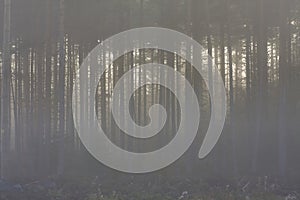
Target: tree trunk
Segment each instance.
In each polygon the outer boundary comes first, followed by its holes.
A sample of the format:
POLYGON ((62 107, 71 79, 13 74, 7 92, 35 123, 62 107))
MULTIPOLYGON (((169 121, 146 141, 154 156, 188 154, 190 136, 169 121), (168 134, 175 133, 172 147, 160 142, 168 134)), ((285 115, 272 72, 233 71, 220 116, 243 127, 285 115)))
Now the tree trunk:
POLYGON ((287 93, 288 71, 288 67, 287 48, 288 48, 287 41, 287 8, 286 1, 280 0, 280 11, 281 9, 280 18, 280 31, 279 64, 279 88, 280 96, 279 103, 278 134, 278 148, 279 156, 278 160, 279 168, 279 174, 282 180, 284 180, 286 176, 287 154, 286 144, 287 124, 287 110, 286 106, 287 102, 287 93))
POLYGON ((230 129, 231 133, 232 155, 232 159, 233 173, 236 178, 237 175, 237 170, 236 151, 236 136, 235 134, 234 109, 233 105, 234 101, 233 81, 233 65, 232 50, 231 37, 231 33, 229 27, 228 28, 228 52, 229 70, 229 96, 230 103, 229 101, 230 113, 230 129))
POLYGON ((10 117, 11 107, 10 102, 11 88, 10 83, 11 85, 11 72, 10 49, 10 45, 11 23, 11 0, 4 0, 4 16, 3 21, 4 19, 3 25, 4 23, 3 32, 4 30, 3 37, 3 63, 2 68, 1 97, 1 154, 1 178, 5 178, 9 176, 8 171, 8 160, 10 145, 10 117))
POLYGON ((62 175, 64 171, 64 157, 65 151, 64 153, 64 149, 65 125, 65 58, 64 37, 64 0, 60 0, 59 3, 59 10, 60 14, 59 19, 59 68, 59 86, 58 90, 59 94, 58 93, 59 105, 59 143, 58 168, 58 172, 57 170, 58 175, 62 175))

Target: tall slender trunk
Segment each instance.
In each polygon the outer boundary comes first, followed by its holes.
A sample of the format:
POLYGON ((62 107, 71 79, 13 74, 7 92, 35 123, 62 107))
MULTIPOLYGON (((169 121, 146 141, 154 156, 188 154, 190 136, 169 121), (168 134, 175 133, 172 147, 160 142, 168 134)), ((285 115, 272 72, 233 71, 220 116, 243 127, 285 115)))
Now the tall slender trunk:
POLYGON ((281 9, 280 18, 280 35, 279 58, 279 88, 280 96, 279 103, 278 134, 278 151, 279 155, 278 162, 279 174, 282 180, 284 180, 286 176, 287 160, 287 148, 286 144, 287 126, 287 106, 286 108, 287 100, 287 92, 288 72, 288 68, 289 60, 287 56, 288 49, 287 40, 288 42, 287 35, 287 8, 286 1, 280 0, 280 11, 281 9))
MULTIPOLYGON (((234 105, 234 96, 233 77, 233 63, 232 46, 232 42, 230 30, 229 30, 228 31, 228 52, 229 72, 229 93, 230 99, 229 103, 230 111, 230 126, 232 150, 232 163, 234 176, 237 177, 237 171, 236 144, 235 118, 234 105)), ((228 30, 229 28, 229 26, 228 25, 228 30)))
MULTIPOLYGON (((22 84, 21 65, 20 58, 19 43, 20 45, 19 39, 16 40, 15 55, 15 74, 14 87, 15 89, 14 92, 12 87, 13 100, 14 114, 14 119, 15 125, 14 123, 15 129, 15 152, 16 156, 15 158, 20 161, 21 153, 21 130, 21 108, 22 90, 21 86, 22 84)), ((14 163, 14 165, 16 169, 15 177, 18 177, 22 174, 18 173, 20 172, 20 165, 16 165, 16 163, 14 163)))
MULTIPOLYGON (((250 23, 248 19, 247 21, 245 29, 246 48, 245 46, 246 54, 246 104, 245 109, 247 113, 247 119, 248 123, 246 125, 246 130, 245 128, 246 134, 246 144, 245 144, 248 149, 251 149, 251 143, 248 142, 252 136, 251 137, 252 131, 251 132, 253 120, 253 117, 252 112, 253 104, 251 100, 252 96, 251 91, 251 79, 252 81, 251 62, 252 58, 251 57, 251 32, 250 23)), ((246 14, 248 18, 250 18, 250 14, 248 10, 247 10, 246 14)), ((247 159, 247 163, 249 167, 251 163, 251 160, 247 159)), ((246 7, 250 6, 248 1, 246 1, 246 3, 246 7)), ((249 172, 249 168, 248 171, 246 172, 249 172)))
POLYGON ((11 24, 11 0, 4 0, 4 16, 3 21, 4 19, 3 25, 4 23, 3 32, 4 30, 3 37, 3 63, 2 68, 1 97, 1 154, 1 178, 4 178, 8 176, 7 171, 8 173, 8 160, 10 144, 10 117, 11 107, 10 102, 11 88, 10 83, 11 85, 11 73, 10 50, 10 46, 11 24))
POLYGON ((64 32, 64 0, 60 0, 59 3, 59 14, 60 12, 59 19, 59 82, 58 86, 59 86, 58 90, 59 94, 58 93, 59 105, 59 140, 58 171, 58 175, 62 175, 64 171, 64 150, 65 122, 65 63, 64 32))
POLYGON ((46 75, 45 80, 45 110, 44 114, 45 126, 45 137, 43 161, 43 170, 47 175, 50 171, 49 165, 50 163, 50 138, 52 130, 51 123, 52 122, 51 111, 52 104, 51 97, 51 87, 52 71, 51 66, 52 68, 52 63, 51 61, 52 57, 52 53, 51 42, 52 44, 51 36, 52 35, 48 33, 53 29, 51 29, 52 25, 51 26, 52 8, 52 0, 47 0, 47 10, 46 29, 47 29, 45 37, 46 41, 46 54, 45 52, 46 57, 45 70, 46 75))
POLYGON ((24 143, 24 149, 23 147, 24 154, 25 156, 22 156, 21 159, 21 163, 24 163, 25 169, 23 169, 23 173, 24 171, 29 172, 27 171, 28 163, 29 151, 28 147, 30 147, 29 142, 29 137, 28 137, 30 130, 30 125, 29 123, 31 122, 30 117, 30 72, 29 68, 30 64, 29 59, 29 49, 24 50, 23 56, 24 60, 23 62, 24 66, 23 76, 24 74, 24 108, 24 126, 23 131, 24 139, 23 137, 24 143))
POLYGON ((35 153, 34 151, 35 159, 35 177, 37 178, 41 177, 42 173, 43 156, 42 153, 43 148, 44 128, 44 115, 43 117, 44 109, 44 76, 43 78, 44 70, 44 47, 41 45, 39 45, 37 53, 36 75, 36 88, 35 93, 37 100, 37 105, 35 105, 37 110, 36 115, 36 132, 33 139, 35 144, 35 153))

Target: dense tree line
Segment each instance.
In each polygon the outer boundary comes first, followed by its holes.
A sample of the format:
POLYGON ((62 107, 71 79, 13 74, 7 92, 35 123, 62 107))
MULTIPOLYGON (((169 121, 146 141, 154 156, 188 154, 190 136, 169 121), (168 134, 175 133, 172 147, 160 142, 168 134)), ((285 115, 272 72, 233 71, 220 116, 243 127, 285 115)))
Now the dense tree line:
MULTIPOLYGON (((180 116, 178 109, 178 103, 170 91, 157 85, 148 85, 139 89, 135 94, 132 101, 135 112, 130 114, 138 124, 148 124, 148 108, 155 103, 164 104, 168 114, 168 120, 160 135, 164 139, 155 139, 148 144, 140 144, 137 140, 124 136, 115 124, 107 105, 111 98, 111 91, 122 74, 140 64, 154 62, 167 64, 184 75, 197 92, 203 114, 197 141, 187 153, 172 167, 165 169, 160 173, 197 175, 197 177, 231 177, 267 175, 277 177, 281 180, 297 180, 300 176, 298 171, 300 164, 297 154, 299 149, 300 89, 300 3, 296 0, 114 0, 109 1, 101 0, 28 0, 24 1, 0 0, 0 11, 1 21, 0 42, 2 47, 1 56, 1 174, 3 178, 25 178, 34 179, 54 175, 63 175, 77 169, 89 169, 88 164, 97 170, 100 166, 94 162, 81 143, 74 128, 71 105, 72 89, 79 86, 74 84, 74 77, 81 63, 91 49, 111 35, 130 28, 146 26, 158 26, 173 29, 191 36, 208 50, 202 54, 209 54, 220 71, 228 93, 228 110, 227 119, 221 140, 208 158, 200 161, 196 160, 197 151, 209 122, 210 104, 206 86, 201 77, 188 62, 173 53, 152 49, 143 49, 126 54, 117 59, 101 79, 98 89, 96 108, 99 119, 108 136, 118 145, 133 151, 143 151, 155 144, 159 146, 173 138, 172 132, 177 129, 180 116)), ((87 107, 75 111, 77 116, 93 108, 87 107)), ((178 83, 178 87, 184 93, 184 87, 178 83)), ((111 56, 103 55, 104 59, 111 59, 111 56)), ((75 100, 80 102, 79 93, 75 100)), ((94 116, 82 116, 90 119, 94 116)))

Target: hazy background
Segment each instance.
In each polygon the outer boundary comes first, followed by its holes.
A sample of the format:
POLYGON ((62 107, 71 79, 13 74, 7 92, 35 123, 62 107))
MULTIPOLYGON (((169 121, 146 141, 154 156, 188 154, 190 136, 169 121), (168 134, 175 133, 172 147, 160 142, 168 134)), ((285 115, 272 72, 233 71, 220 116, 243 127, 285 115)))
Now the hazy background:
MULTIPOLYGON (((116 183, 135 177, 146 183, 148 179, 159 180, 179 179, 208 180, 218 183, 224 180, 236 181, 245 178, 268 177, 273 184, 281 182, 299 186, 300 175, 299 147, 300 143, 300 3, 296 0, 56 0, 0 0, 0 16, 1 72, 1 177, 6 180, 19 181, 41 180, 50 177, 96 177, 116 183), (71 106, 71 94, 76 70, 89 51, 102 41, 116 33, 129 29, 144 26, 153 26, 169 28, 187 34, 200 43, 213 58, 222 75, 228 94, 228 113, 222 136, 211 154, 205 160, 198 160, 197 154, 209 122, 210 113, 209 97, 206 86, 201 77, 185 59, 171 53, 150 49, 143 49, 128 53, 116 60, 102 78, 98 87, 97 104, 98 117, 107 134, 115 144, 139 152, 162 145, 171 140, 176 129, 180 118, 178 103, 170 91, 157 85, 149 85, 137 91, 132 100, 135 111, 131 116, 140 124, 146 124, 148 120, 147 108, 155 103, 161 103, 167 109, 168 119, 164 128, 158 136, 162 137, 145 144, 124 135, 115 125, 107 106, 110 100, 112 87, 124 73, 136 65, 151 62, 165 63, 185 75, 197 92, 202 112, 198 137, 184 156, 172 165, 162 170, 149 174, 136 176, 120 173, 107 168, 92 158, 81 143, 74 128, 71 106), (11 11, 11 19, 3 13, 11 11)), ((77 110, 76 116, 83 111, 77 110)))

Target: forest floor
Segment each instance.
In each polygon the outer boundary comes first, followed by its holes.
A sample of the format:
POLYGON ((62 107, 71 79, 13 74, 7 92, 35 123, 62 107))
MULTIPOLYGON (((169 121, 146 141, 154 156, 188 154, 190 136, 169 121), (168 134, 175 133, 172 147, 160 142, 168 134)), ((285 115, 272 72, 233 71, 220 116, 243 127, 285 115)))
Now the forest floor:
POLYGON ((154 181, 136 180, 133 178, 119 180, 117 177, 107 181, 102 181, 97 177, 93 177, 95 178, 78 181, 64 179, 60 180, 47 179, 42 181, 36 181, 24 184, 16 184, 0 181, 0 186, 1 200, 296 200, 300 199, 300 191, 294 187, 283 187, 276 183, 272 182, 266 177, 250 179, 242 178, 235 183, 231 182, 226 183, 214 180, 212 181, 194 181, 189 179, 166 181, 158 180, 154 181))

